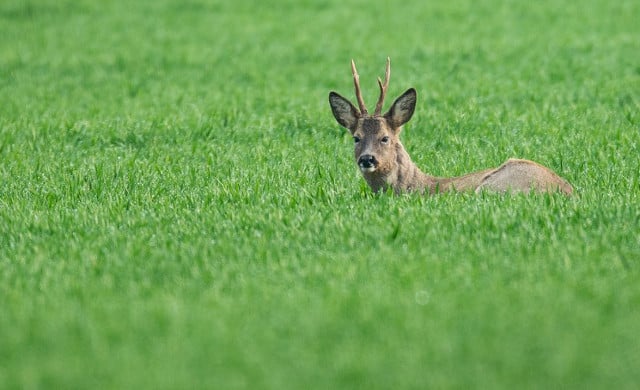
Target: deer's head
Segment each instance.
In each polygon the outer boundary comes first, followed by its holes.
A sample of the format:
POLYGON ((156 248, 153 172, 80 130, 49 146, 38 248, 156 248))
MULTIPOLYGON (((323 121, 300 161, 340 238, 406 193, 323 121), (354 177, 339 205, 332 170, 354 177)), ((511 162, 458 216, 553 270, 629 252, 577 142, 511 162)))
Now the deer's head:
POLYGON ((384 84, 379 77, 378 82, 380 89, 380 95, 373 114, 369 114, 363 100, 359 83, 359 78, 353 59, 351 63, 356 95, 359 106, 359 110, 348 100, 335 92, 330 92, 329 101, 333 114, 339 124, 348 129, 352 134, 355 145, 354 152, 356 162, 365 177, 372 175, 388 175, 395 167, 398 153, 402 148, 399 137, 402 127, 413 115, 416 103, 416 89, 410 88, 394 101, 391 107, 385 114, 381 114, 384 100, 387 91, 390 75, 390 59, 387 60, 384 84))

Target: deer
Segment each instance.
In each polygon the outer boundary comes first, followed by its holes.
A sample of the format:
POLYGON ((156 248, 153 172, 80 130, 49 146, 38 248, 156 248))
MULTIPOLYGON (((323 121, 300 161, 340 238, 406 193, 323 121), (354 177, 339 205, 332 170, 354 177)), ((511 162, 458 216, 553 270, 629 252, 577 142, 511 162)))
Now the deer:
POLYGON ((387 58, 384 82, 378 77, 380 93, 373 115, 368 112, 362 96, 357 69, 352 59, 351 66, 356 97, 359 109, 354 106, 350 101, 334 91, 329 92, 329 101, 332 112, 338 124, 350 131, 353 138, 355 160, 366 182, 374 193, 386 192, 391 189, 396 195, 415 192, 428 195, 447 192, 467 192, 474 191, 478 194, 485 192, 504 193, 558 193, 570 195, 574 192, 572 186, 552 170, 536 162, 524 159, 510 158, 497 168, 490 168, 455 177, 438 177, 423 173, 412 160, 399 139, 404 124, 410 120, 414 113, 417 101, 417 93, 415 88, 410 88, 397 98, 386 113, 381 114, 390 79, 390 58, 387 58))

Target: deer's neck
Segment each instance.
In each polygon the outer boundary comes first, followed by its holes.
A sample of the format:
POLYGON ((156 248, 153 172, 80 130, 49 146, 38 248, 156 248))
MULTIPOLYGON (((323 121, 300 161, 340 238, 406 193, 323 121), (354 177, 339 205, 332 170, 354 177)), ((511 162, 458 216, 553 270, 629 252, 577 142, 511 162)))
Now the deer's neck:
POLYGON ((454 191, 462 191, 475 190, 487 174, 494 171, 494 169, 489 169, 468 174, 463 176, 455 177, 436 177, 423 173, 413 162, 401 143, 396 144, 396 159, 388 173, 373 172, 364 174, 365 179, 374 192, 385 191, 390 188, 397 194, 412 192, 416 192, 434 194, 439 192, 454 191))
POLYGON ((364 173, 364 177, 367 182, 374 192, 385 191, 390 188, 397 194, 401 193, 418 191, 422 193, 426 192, 431 193, 435 192, 438 186, 438 179, 422 172, 413 162, 401 143, 399 141, 396 145, 396 158, 388 172, 382 173, 377 171, 370 173, 364 173))

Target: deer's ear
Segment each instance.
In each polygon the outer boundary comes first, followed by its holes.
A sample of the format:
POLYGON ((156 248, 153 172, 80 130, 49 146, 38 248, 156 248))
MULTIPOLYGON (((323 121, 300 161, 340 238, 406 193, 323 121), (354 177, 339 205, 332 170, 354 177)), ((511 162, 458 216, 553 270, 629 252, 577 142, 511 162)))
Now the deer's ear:
POLYGON ((329 97, 329 102, 334 116, 339 124, 353 132, 360 114, 353 104, 340 95, 334 92, 330 92, 329 97))
POLYGON ((410 120, 413 114, 415 109, 417 96, 415 88, 410 88, 395 100, 388 112, 384 116, 395 130, 410 120))

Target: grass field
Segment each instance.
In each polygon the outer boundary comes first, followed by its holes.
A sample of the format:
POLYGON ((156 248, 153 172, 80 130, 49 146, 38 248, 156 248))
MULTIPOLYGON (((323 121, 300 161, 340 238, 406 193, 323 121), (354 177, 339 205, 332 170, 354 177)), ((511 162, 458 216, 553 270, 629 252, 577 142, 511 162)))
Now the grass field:
POLYGON ((590 0, 578 2, 485 0, 407 1, 395 5, 382 1, 265 1, 143 0, 139 1, 3 0, 0 4, 0 388, 368 388, 585 388, 634 389, 640 382, 640 1, 590 0), (404 143, 417 165, 433 175, 453 175, 497 165, 509 157, 530 158, 550 167, 573 183, 577 197, 449 194, 432 197, 371 195, 353 161, 351 136, 333 120, 326 97, 331 89, 353 98, 349 60, 357 60, 366 101, 372 106, 387 55, 393 60, 389 101, 413 85, 419 91, 417 112, 402 134, 404 143))

